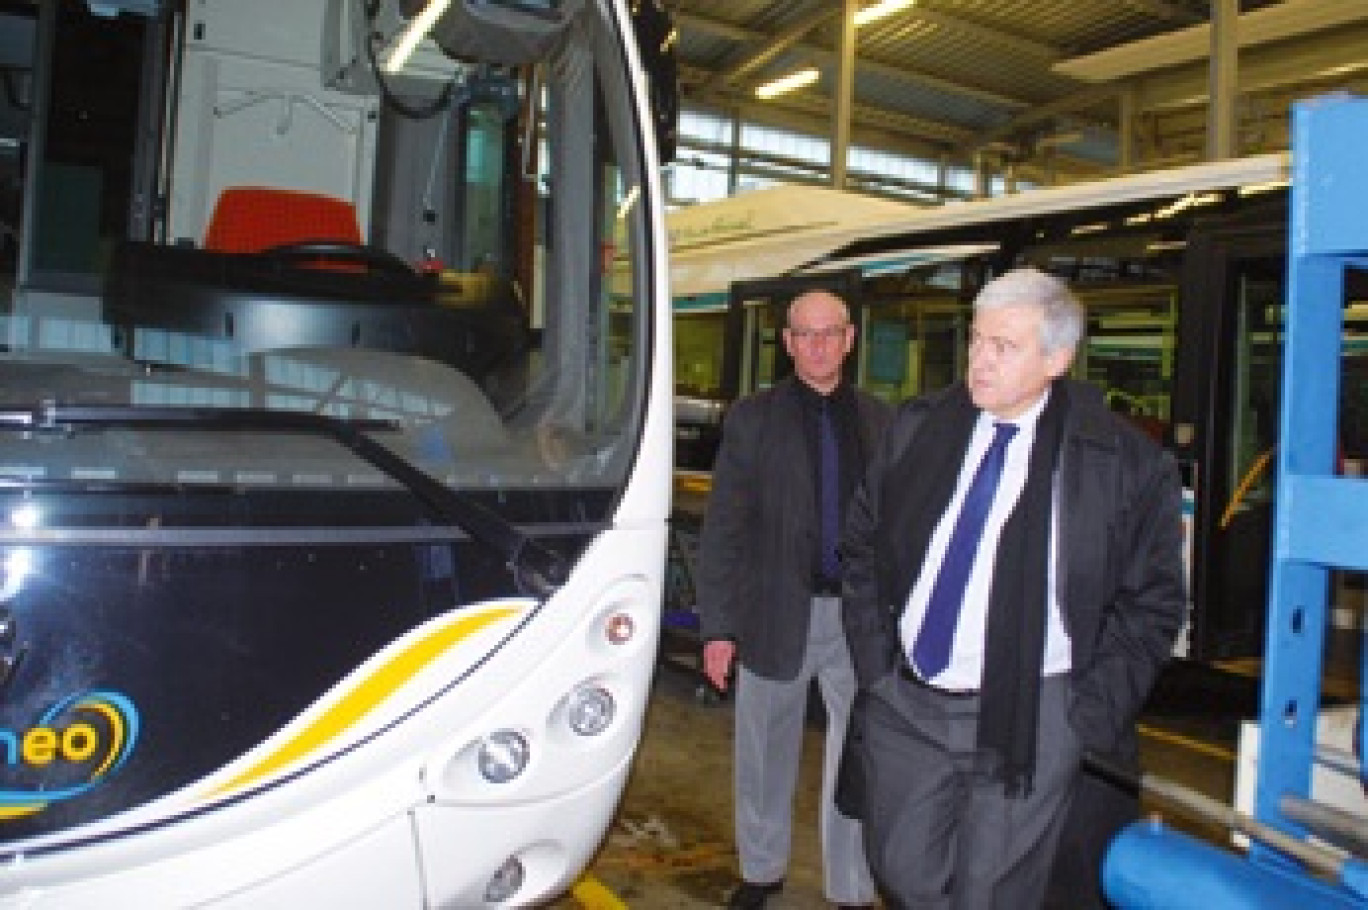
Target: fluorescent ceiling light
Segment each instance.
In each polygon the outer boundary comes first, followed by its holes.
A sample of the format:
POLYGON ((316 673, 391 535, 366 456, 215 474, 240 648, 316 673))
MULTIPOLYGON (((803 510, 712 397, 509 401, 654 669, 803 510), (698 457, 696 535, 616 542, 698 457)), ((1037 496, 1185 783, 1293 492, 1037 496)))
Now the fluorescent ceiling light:
POLYGON ((1241 185, 1237 192, 1240 197, 1246 197, 1274 191, 1288 187, 1291 181, 1285 180, 1270 181, 1241 185))
POLYGON ((767 100, 801 87, 809 85, 817 81, 820 75, 819 70, 810 67, 772 81, 758 87, 755 91, 756 98, 767 100))
POLYGON ((420 42, 429 33, 436 21, 449 6, 451 0, 430 0, 423 10, 413 19, 409 23, 383 64, 382 68, 386 73, 393 74, 401 70, 420 42))
POLYGON ((878 0, 880 1, 855 13, 853 20, 854 25, 858 27, 863 26, 913 5, 916 0, 878 0))
POLYGON ((1174 216, 1192 207, 1215 204, 1222 200, 1221 194, 1211 192, 1201 193, 1191 192, 1154 212, 1155 219, 1166 219, 1174 216))
POLYGON ((615 215, 615 220, 620 221, 624 220, 639 198, 640 190, 640 184, 633 184, 619 205, 615 215))

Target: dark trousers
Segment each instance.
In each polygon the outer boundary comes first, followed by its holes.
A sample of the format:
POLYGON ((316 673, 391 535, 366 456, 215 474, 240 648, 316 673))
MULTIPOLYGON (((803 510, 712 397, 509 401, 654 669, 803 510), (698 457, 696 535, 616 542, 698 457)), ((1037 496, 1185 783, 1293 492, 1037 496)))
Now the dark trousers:
POLYGON ((872 871, 888 906, 902 910, 1025 910, 1042 906, 1056 846, 1079 766, 1079 744, 1067 718, 1071 694, 1068 677, 1043 679, 1033 787, 1028 794, 1007 797, 1000 782, 990 775, 976 748, 979 698, 939 693, 892 674, 875 683, 863 704, 861 760, 864 787, 866 850, 872 871))
POLYGON ((1120 830, 1140 817, 1140 802, 1137 794, 1092 773, 1084 772, 1077 777, 1068 813, 1061 833, 1044 904, 1045 910, 1102 910, 1111 906, 1105 898, 1101 881, 1101 867, 1112 840, 1120 830))

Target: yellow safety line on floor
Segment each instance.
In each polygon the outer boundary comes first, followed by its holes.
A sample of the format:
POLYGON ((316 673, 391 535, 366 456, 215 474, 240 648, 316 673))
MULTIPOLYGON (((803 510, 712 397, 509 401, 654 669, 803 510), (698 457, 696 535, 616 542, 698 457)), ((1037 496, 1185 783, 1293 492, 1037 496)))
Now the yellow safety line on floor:
MULTIPOLYGON (((1357 671, 1338 676, 1327 670, 1323 674, 1321 689, 1323 695, 1350 700, 1358 700, 1360 683, 1357 671)), ((1213 662, 1213 666, 1233 674, 1258 679, 1262 671, 1262 661, 1258 658, 1241 658, 1213 662)))
POLYGON ((627 910, 628 905, 590 874, 584 874, 571 889, 571 893, 575 900, 586 910, 627 910))
POLYGON ((674 473, 674 486, 677 491, 693 493, 707 493, 711 491, 712 482, 711 473, 702 472, 684 471, 680 470, 674 473))
POLYGON ((1174 745, 1180 746, 1210 757, 1233 762, 1237 756, 1232 750, 1212 744, 1199 741, 1181 735, 1159 730, 1142 724, 1137 727, 1141 735, 1174 745))

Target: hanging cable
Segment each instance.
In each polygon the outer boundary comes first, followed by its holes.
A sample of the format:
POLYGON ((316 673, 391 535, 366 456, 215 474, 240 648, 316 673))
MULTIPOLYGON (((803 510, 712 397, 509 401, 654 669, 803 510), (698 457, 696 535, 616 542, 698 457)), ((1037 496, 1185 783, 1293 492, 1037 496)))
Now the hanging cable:
POLYGON ((377 84, 382 101, 402 116, 416 120, 428 119, 448 108, 459 82, 457 70, 436 97, 426 104, 414 105, 402 99, 391 87, 378 61, 376 51, 382 36, 376 24, 381 0, 361 0, 367 23, 366 53, 368 64, 377 84))

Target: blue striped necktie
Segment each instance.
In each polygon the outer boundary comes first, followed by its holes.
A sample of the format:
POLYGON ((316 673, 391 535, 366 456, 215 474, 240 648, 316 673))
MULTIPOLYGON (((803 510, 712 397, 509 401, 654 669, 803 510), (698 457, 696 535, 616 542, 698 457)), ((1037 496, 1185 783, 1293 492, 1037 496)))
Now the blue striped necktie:
POLYGON ((981 461, 965 496, 931 593, 926 613, 912 649, 912 663, 924 679, 932 679, 948 666, 953 638, 970 573, 1005 462, 1006 447, 1018 429, 1014 424, 997 422, 996 433, 981 461))

